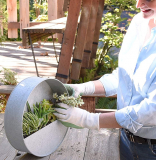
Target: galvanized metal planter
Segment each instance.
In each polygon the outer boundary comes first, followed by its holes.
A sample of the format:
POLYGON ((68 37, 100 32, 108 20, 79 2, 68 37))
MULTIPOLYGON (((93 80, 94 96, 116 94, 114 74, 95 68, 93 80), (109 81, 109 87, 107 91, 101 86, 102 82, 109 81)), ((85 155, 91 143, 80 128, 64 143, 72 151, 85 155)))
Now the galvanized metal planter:
POLYGON ((52 94, 56 92, 59 96, 60 95, 64 93, 67 93, 67 91, 63 84, 59 81, 55 79, 48 79, 36 77, 31 77, 24 80, 18 84, 12 92, 8 100, 6 108, 4 120, 4 124, 6 135, 11 145, 18 150, 22 151, 27 152, 36 156, 42 157, 50 154, 56 150, 63 140, 67 132, 68 128, 64 126, 61 122, 57 121, 53 122, 35 133, 24 139, 23 134, 22 126, 23 122, 23 115, 27 108, 26 105, 27 100, 32 107, 36 102, 40 102, 44 99, 48 100, 52 98, 52 94))

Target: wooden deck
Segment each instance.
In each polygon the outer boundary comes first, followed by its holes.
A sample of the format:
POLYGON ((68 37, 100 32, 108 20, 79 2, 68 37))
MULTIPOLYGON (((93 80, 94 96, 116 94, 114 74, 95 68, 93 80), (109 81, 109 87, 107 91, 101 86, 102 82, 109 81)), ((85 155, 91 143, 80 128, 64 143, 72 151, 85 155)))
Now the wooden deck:
POLYGON ((4 125, 4 114, 1 113, 0 116, 0 160, 53 160, 119 160, 119 130, 117 129, 102 129, 98 131, 94 130, 82 129, 69 129, 67 134, 65 138, 62 143, 56 151, 50 155, 42 158, 36 157, 30 154, 19 151, 13 148, 8 141, 5 134, 4 125))
MULTIPOLYGON (((34 76, 38 76, 36 74, 35 66, 32 54, 31 48, 27 49, 19 49, 22 44, 22 42, 6 42, 2 44, 4 45, 0 45, 0 69, 1 71, 2 67, 8 68, 16 72, 17 72, 17 76, 18 82, 28 77, 34 76)), ((57 63, 55 56, 54 48, 52 42, 50 43, 41 43, 42 48, 34 48, 35 56, 36 58, 39 75, 39 76, 47 78, 49 77, 51 78, 55 78, 55 76, 57 69, 58 64, 57 63), (42 56, 39 54, 43 53, 46 53, 47 51, 48 55, 49 56, 42 56)), ((60 53, 61 46, 59 43, 55 43, 55 46, 58 57, 60 53)), ((0 78, 4 77, 3 76, 2 72, 1 74, 0 72, 0 78)), ((39 44, 35 43, 34 46, 36 46, 39 44)))
MULTIPOLYGON (((63 142, 57 150, 49 156, 41 158, 36 157, 32 155, 18 151, 11 146, 6 137, 4 127, 4 114, 0 113, 0 160, 39 160, 37 159, 44 160, 119 160, 119 129, 102 129, 98 131, 94 130, 83 129, 77 130, 79 129, 69 129, 69 130, 63 142)), ((0 46, 0 71, 3 67, 8 68, 18 73, 17 78, 19 82, 27 77, 36 76, 36 72, 32 54, 31 49, 20 49, 17 47, 21 46, 21 42, 5 42, 4 46, 0 46)), ((41 48, 34 48, 39 74, 40 76, 45 77, 55 78, 55 76, 57 69, 57 63, 52 43, 42 43, 43 47, 41 48), (39 54, 48 52, 49 56, 42 56, 39 54)), ((60 52, 61 45, 56 43, 55 45, 58 56, 60 52)), ((0 73, 0 78, 4 77, 0 73)))

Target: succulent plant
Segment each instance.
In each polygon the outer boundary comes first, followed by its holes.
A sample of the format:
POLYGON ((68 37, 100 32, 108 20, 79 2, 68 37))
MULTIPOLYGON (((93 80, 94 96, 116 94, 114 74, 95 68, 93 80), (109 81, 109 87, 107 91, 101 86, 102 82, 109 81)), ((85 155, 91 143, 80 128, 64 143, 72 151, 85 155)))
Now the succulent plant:
POLYGON ((37 103, 33 106, 32 110, 28 102, 27 103, 27 112, 24 113, 23 118, 23 133, 24 137, 26 137, 30 135, 35 132, 44 127, 48 124, 56 120, 56 118, 54 114, 52 113, 55 111, 52 107, 52 103, 51 105, 50 102, 44 99, 41 103, 37 103))
POLYGON ((23 118, 23 136, 26 137, 32 134, 49 124, 57 119, 55 115, 53 114, 55 111, 54 107, 59 107, 57 104, 58 103, 64 103, 73 107, 77 107, 83 105, 84 103, 80 96, 79 96, 76 98, 72 96, 69 96, 65 93, 59 96, 55 93, 54 95, 53 93, 53 101, 57 102, 56 103, 56 104, 51 103, 52 102, 45 99, 43 99, 41 103, 39 103, 33 104, 33 105, 32 109, 27 101, 27 111, 24 113, 23 118))

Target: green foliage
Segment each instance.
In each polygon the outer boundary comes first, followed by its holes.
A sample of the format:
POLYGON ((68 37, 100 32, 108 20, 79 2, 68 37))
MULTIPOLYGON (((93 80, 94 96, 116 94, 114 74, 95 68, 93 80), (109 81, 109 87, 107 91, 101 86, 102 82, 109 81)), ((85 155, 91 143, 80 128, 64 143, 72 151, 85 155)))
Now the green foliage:
POLYGON ((32 11, 31 9, 30 12, 31 13, 33 22, 41 22, 48 21, 48 14, 47 16, 48 10, 48 5, 47 0, 34 0, 33 5, 32 11))
POLYGON ((111 71, 113 68, 114 70, 113 60, 108 54, 110 53, 110 49, 113 47, 120 48, 121 44, 123 40, 124 34, 119 30, 118 29, 118 24, 124 20, 126 20, 121 18, 121 14, 119 10, 120 9, 115 9, 113 14, 108 12, 104 15, 106 16, 102 18, 102 23, 104 23, 103 27, 102 25, 100 32, 104 34, 104 37, 98 40, 101 41, 105 44, 104 45, 103 48, 99 48, 97 52, 97 57, 95 61, 96 65, 97 65, 97 69, 96 74, 99 75, 99 74, 104 67, 105 69, 105 70, 112 67, 111 71))
MULTIPOLYGON (((100 30, 100 32, 104 34, 104 37, 99 39, 100 42, 101 40, 104 44, 104 46, 103 47, 98 49, 97 53, 97 57, 95 61, 95 63, 97 67, 96 75, 98 75, 102 73, 109 73, 113 71, 117 66, 117 63, 118 61, 112 58, 111 58, 110 54, 111 50, 113 47, 120 48, 123 40, 124 34, 126 31, 124 27, 120 28, 118 27, 120 23, 124 21, 127 18, 121 18, 121 15, 123 11, 133 11, 137 12, 139 10, 135 8, 136 1, 134 0, 106 0, 105 3, 107 5, 107 9, 109 10, 104 16, 102 19, 102 24, 103 24, 100 30)), ((135 14, 130 13, 130 15, 132 18, 135 14)))
POLYGON ((7 103, 6 95, 4 94, 0 94, 0 113, 3 112, 5 112, 6 103, 7 103))
MULTIPOLYGON (((9 69, 5 68, 2 68, 4 69, 0 71, 0 73, 3 72, 4 72, 4 78, 0 78, 0 81, 5 85, 16 85, 17 83, 17 78, 16 80, 15 75, 18 74, 14 72, 9 69)), ((4 94, 0 94, 0 112, 5 112, 6 103, 7 103, 6 95, 4 94)))
POLYGON ((23 116, 23 136, 25 137, 37 131, 40 125, 40 120, 36 115, 31 113, 32 112, 25 112, 23 116))
POLYGON ((107 54, 108 53, 110 48, 114 46, 118 48, 120 48, 120 44, 122 43, 123 37, 124 36, 122 32, 119 30, 117 29, 119 29, 118 24, 126 19, 127 18, 121 18, 121 14, 119 10, 120 9, 116 9, 115 8, 114 13, 107 12, 103 18, 102 19, 102 23, 104 23, 104 25, 102 25, 100 32, 103 33, 104 33, 104 37, 99 40, 103 42, 104 42, 104 46, 103 50, 104 54, 107 54))
POLYGON ((24 113, 23 118, 23 133, 24 137, 25 137, 32 134, 33 133, 44 127, 48 124, 56 120, 56 118, 53 114, 54 110, 52 107, 52 103, 51 105, 50 102, 44 99, 41 103, 36 103, 36 105, 33 105, 33 110, 31 110, 31 108, 28 102, 27 103, 27 112, 24 113))
POLYGON ((135 4, 136 6, 136 0, 105 0, 105 5, 106 5, 110 8, 111 8, 115 7, 120 9, 121 10, 127 10, 130 11, 128 10, 135 11, 136 9, 135 4))
POLYGON ((93 80, 94 80, 96 71, 96 68, 92 68, 94 69, 85 69, 84 72, 85 72, 84 75, 86 76, 82 76, 78 79, 80 80, 72 80, 73 85, 74 84, 77 84, 87 82, 93 80))
POLYGON ((48 21, 48 16, 46 15, 40 15, 35 19, 34 18, 33 22, 41 22, 48 21))
POLYGON ((110 53, 110 52, 105 55, 101 52, 103 52, 103 49, 98 49, 97 52, 97 59, 95 60, 95 64, 97 67, 96 74, 98 74, 97 78, 98 77, 99 77, 105 74, 110 73, 118 67, 118 59, 114 57, 109 55, 110 53))
POLYGON ((98 98, 96 105, 96 108, 101 109, 105 109, 103 108, 108 109, 117 109, 117 104, 116 106, 117 100, 114 98, 109 98, 105 97, 107 98, 103 97, 102 98, 98 98))
POLYGON ((15 77, 17 74, 17 73, 7 68, 3 68, 3 70, 0 70, 0 73, 3 72, 4 76, 3 78, 0 78, 0 81, 5 85, 17 85, 18 81, 17 83, 17 78, 15 77))
MULTIPOLYGON (((33 104, 33 107, 30 107, 29 103, 27 101, 27 111, 24 113, 23 118, 23 136, 26 137, 32 134, 49 124, 56 120, 56 116, 53 113, 55 112, 54 108, 57 107, 61 107, 56 104, 52 103, 49 101, 45 99, 43 99, 41 103, 39 103, 33 104)), ((77 98, 70 96, 69 97, 66 93, 59 96, 55 93, 56 94, 53 94, 54 101, 57 103, 59 102, 75 107, 81 106, 83 103, 84 105, 83 101, 80 96, 77 98)))
MULTIPOLYGON (((18 81, 17 83, 17 80, 15 76, 17 75, 17 73, 10 70, 11 69, 3 68, 3 70, 0 70, 0 73, 3 72, 4 76, 3 78, 0 78, 0 82, 1 82, 5 85, 17 85, 18 81)), ((6 96, 5 94, 0 94, 0 112, 5 112, 6 105, 7 101, 6 96)))
MULTIPOLYGON (((1 0, 0 3, 1 10, 0 13, 0 21, 2 24, 4 29, 6 30, 7 28, 7 16, 6 5, 7 1, 5 0, 1 0)), ((6 34, 3 33, 3 36, 0 28, 0 44, 1 46, 2 42, 4 42, 7 38, 6 34)))

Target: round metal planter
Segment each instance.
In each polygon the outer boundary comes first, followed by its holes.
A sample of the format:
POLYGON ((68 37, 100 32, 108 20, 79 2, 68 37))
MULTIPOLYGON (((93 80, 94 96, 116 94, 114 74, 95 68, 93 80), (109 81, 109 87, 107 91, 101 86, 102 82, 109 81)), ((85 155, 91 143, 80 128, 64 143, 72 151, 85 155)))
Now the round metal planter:
POLYGON ((36 102, 40 102, 44 99, 48 99, 46 100, 52 99, 52 94, 54 93, 58 93, 56 94, 60 95, 64 93, 67 93, 67 91, 63 84, 59 81, 55 79, 48 79, 36 77, 31 77, 22 81, 15 87, 10 96, 7 103, 4 119, 4 124, 6 135, 11 145, 18 150, 22 151, 27 152, 36 156, 41 157, 49 155, 57 149, 63 140, 67 132, 68 128, 63 125, 62 124, 62 123, 56 120, 50 124, 38 131, 24 139, 23 134, 22 126, 23 120, 23 115, 27 108, 26 105, 27 100, 32 107, 36 102))

